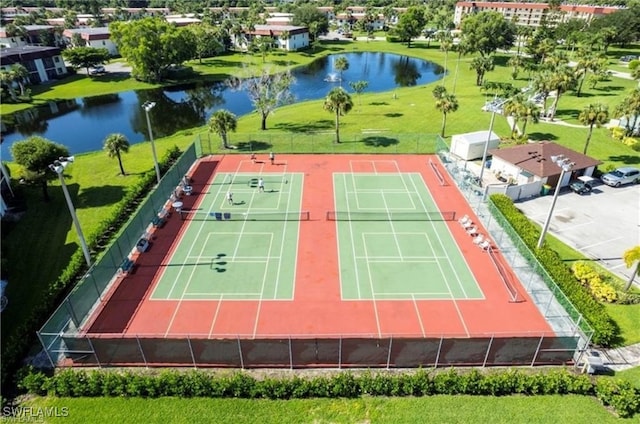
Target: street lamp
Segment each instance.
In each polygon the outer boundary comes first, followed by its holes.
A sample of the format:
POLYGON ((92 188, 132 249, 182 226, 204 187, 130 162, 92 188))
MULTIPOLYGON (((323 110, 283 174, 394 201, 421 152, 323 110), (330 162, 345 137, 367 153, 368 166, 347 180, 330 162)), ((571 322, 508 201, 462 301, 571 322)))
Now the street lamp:
POLYGON ((91 259, 88 247, 82 231, 65 181, 63 173, 65 168, 74 161, 74 157, 61 157, 48 167, 53 171, 58 174, 59 178, 65 197, 76 231, 78 235, 85 259, 88 266, 91 267, 91 259))
POLYGON ((537 245, 538 250, 542 246, 546 233, 548 229, 553 212, 557 199, 564 177, 566 172, 570 172, 575 164, 563 155, 559 155, 557 156, 551 156, 551 160, 557 165, 561 168, 561 172, 560 177, 555 189, 553 199, 547 216, 539 239, 537 245))
POLYGON ((151 125, 149 115, 149 111, 157 104, 154 102, 146 101, 142 106, 145 110, 149 136, 151 145, 155 168, 157 179, 158 185, 160 182, 161 176, 156 152, 155 147, 151 125))
POLYGON ((485 110, 491 112, 490 126, 488 132, 487 139, 485 143, 483 152, 482 161, 478 184, 482 187, 483 185, 483 175, 486 164, 488 149, 492 136, 494 124, 496 113, 502 114, 502 107, 508 100, 504 100, 495 98, 492 102, 485 105, 485 110))

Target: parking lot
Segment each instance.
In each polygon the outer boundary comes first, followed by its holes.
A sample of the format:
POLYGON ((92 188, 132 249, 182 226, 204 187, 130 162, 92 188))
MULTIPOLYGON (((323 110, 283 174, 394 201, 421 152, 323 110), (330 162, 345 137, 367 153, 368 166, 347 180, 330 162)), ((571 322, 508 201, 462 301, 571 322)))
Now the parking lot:
MULTIPOLYGON (((548 232, 552 234, 564 242, 627 280, 633 268, 628 269, 622 259, 622 252, 640 244, 640 185, 628 185, 617 188, 610 187, 598 182, 591 193, 582 195, 571 192, 568 188, 563 188, 556 203, 548 232)), ((531 219, 543 226, 554 196, 548 195, 517 202, 516 206, 531 219)), ((635 283, 640 285, 640 278, 636 276, 635 283)))

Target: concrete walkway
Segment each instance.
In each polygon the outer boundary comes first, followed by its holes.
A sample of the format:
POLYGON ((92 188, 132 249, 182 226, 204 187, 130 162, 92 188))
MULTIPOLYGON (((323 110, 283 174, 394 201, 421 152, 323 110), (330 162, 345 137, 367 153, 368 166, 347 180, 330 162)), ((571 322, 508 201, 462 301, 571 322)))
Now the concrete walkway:
POLYGON ((640 343, 618 348, 597 350, 600 354, 603 360, 603 365, 609 369, 616 371, 621 371, 640 366, 640 343))

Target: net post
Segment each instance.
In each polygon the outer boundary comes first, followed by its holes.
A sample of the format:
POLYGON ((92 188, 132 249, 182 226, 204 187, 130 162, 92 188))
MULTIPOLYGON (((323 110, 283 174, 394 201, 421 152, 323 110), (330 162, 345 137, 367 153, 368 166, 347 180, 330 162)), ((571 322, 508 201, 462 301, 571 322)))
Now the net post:
POLYGON ((145 368, 148 368, 148 363, 141 343, 138 335, 136 333, 135 337, 145 366, 145 368))

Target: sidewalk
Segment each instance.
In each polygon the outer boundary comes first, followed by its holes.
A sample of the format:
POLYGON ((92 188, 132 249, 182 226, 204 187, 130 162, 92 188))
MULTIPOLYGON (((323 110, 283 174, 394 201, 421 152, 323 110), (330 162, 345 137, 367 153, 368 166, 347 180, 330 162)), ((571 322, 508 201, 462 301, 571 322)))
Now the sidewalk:
POLYGON ((603 360, 603 365, 609 369, 616 371, 621 371, 635 367, 640 366, 640 342, 629 346, 617 348, 597 350, 600 354, 603 360))

